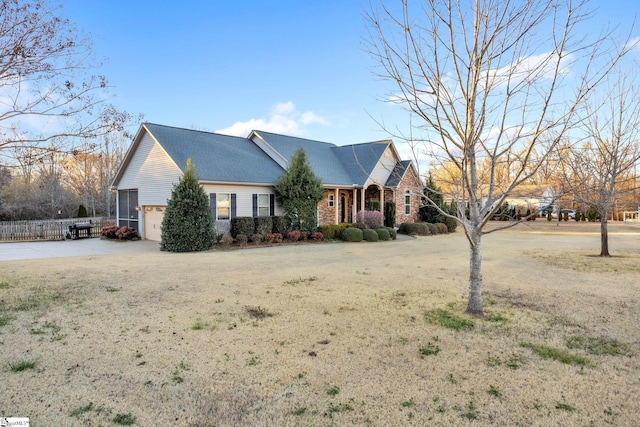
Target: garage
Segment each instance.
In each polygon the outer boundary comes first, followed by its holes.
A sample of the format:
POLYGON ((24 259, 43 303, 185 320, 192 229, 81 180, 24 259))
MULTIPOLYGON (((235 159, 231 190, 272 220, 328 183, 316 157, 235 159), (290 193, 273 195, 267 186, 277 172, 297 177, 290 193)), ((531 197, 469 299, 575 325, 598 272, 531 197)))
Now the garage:
POLYGON ((144 238, 148 240, 157 241, 161 241, 161 226, 163 218, 165 207, 163 206, 144 206, 144 238))

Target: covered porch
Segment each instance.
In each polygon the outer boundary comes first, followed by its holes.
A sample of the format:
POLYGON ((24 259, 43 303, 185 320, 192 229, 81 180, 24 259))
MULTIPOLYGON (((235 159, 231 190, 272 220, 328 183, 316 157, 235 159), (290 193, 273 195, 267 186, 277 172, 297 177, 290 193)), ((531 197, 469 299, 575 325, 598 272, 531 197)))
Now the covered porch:
POLYGON ((376 184, 372 184, 365 188, 356 186, 349 188, 332 188, 323 190, 324 198, 319 205, 319 225, 350 223, 355 223, 357 212, 364 210, 375 210, 384 213, 384 206, 387 201, 395 202, 395 189, 385 188, 376 184))

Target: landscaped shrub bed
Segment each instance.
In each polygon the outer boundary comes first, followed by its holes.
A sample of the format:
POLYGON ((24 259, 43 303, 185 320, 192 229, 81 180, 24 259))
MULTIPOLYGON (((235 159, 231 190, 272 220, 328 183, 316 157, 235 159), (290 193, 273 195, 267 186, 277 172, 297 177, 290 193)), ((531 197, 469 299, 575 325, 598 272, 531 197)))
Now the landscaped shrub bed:
POLYGON ((137 231, 132 227, 112 225, 112 226, 103 227, 100 231, 100 235, 105 238, 109 239, 118 240, 139 240, 140 236, 137 231))
POLYGON ((290 230, 290 223, 288 219, 284 216, 272 216, 272 233, 277 234, 281 234, 282 236, 286 236, 290 230))
POLYGON ((416 223, 401 223, 398 232, 404 234, 415 236, 416 235, 422 236, 442 234, 446 234, 450 231, 446 224, 442 223, 435 223, 437 224, 422 222, 418 222, 416 223))
POLYGON ((264 235, 272 232, 273 226, 273 222, 272 217, 266 216, 260 216, 254 218, 255 229, 255 233, 265 236, 264 235))
POLYGON ((358 227, 365 229, 373 229, 383 227, 384 223, 384 216, 381 212, 373 210, 358 211, 357 215, 357 219, 358 227))
POLYGON ((237 239, 238 235, 251 236, 255 233, 255 223, 253 217, 236 217, 231 219, 230 224, 230 230, 231 236, 237 239))
POLYGON ((431 223, 426 223, 429 229, 429 233, 432 235, 436 235, 440 233, 438 233, 438 228, 435 224, 431 223))
POLYGON ((387 241, 391 240, 391 236, 390 233, 387 228, 378 228, 374 230, 377 234, 380 241, 387 241))
POLYGON ((341 239, 342 232, 347 228, 351 227, 355 227, 356 224, 344 223, 342 224, 338 224, 322 225, 318 227, 318 231, 322 233, 325 238, 330 240, 337 239, 341 239))
POLYGON ((426 236, 431 234, 427 223, 404 223, 400 224, 398 232, 402 234, 405 234, 413 236, 416 235, 426 236))
POLYGON ((396 240, 397 236, 397 231, 392 227, 384 227, 389 231, 390 237, 392 240, 396 240))
POLYGON ((366 241, 372 242, 376 242, 379 240, 378 233, 373 229, 364 229, 363 232, 363 239, 366 241))
POLYGON ((438 231, 438 234, 447 234, 449 231, 447 225, 443 223, 437 223, 435 224, 438 231))
POLYGON ((359 242, 363 240, 363 230, 353 227, 347 227, 342 233, 342 240, 349 242, 359 242))

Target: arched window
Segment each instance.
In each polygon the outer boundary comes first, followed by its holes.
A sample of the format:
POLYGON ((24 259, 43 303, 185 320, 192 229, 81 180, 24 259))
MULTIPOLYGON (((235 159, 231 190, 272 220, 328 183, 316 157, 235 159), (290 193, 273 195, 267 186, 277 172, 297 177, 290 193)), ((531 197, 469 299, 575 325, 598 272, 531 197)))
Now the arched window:
POLYGON ((407 215, 411 214, 411 197, 410 190, 406 190, 404 196, 404 213, 407 215))

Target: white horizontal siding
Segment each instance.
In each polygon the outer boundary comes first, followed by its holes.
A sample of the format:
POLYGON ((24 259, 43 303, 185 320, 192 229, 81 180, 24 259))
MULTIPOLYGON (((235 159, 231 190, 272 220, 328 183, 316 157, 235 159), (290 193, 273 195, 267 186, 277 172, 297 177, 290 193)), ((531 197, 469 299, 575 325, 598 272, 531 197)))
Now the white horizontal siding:
MULTIPOLYGON (((274 194, 273 186, 256 186, 234 185, 223 185, 205 184, 203 186, 207 194, 216 193, 236 193, 236 216, 253 216, 253 194, 274 194)), ((276 200, 274 211, 275 209, 274 215, 284 215, 284 210, 276 200)))
POLYGON ((138 189, 138 203, 143 206, 165 206, 170 197, 174 184, 178 182, 182 172, 148 133, 145 132, 118 185, 118 189, 138 189))

